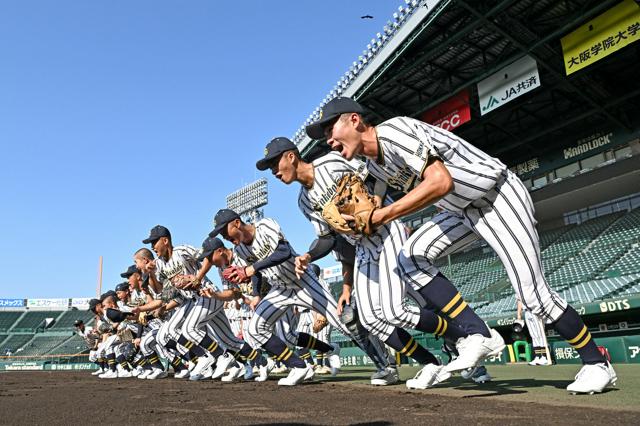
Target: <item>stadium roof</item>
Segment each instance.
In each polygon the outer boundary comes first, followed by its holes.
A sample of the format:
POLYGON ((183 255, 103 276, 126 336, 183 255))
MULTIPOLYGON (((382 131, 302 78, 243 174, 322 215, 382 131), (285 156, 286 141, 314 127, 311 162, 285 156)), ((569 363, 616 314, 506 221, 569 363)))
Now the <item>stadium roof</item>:
MULTIPOLYGON (((463 89, 468 89, 472 119, 455 130, 459 135, 511 165, 520 160, 542 155, 547 151, 572 143, 586 130, 602 127, 636 131, 640 115, 640 85, 636 65, 640 57, 640 43, 628 46, 572 75, 566 76, 560 39, 591 19, 619 4, 620 0, 589 1, 571 0, 506 0, 500 1, 434 0, 421 3, 406 9, 405 16, 388 41, 374 53, 357 76, 338 84, 342 91, 330 93, 321 104, 338 95, 354 97, 371 111, 371 120, 376 123, 397 115, 404 115, 418 118, 426 111, 438 105, 463 89), (536 61, 542 86, 485 115, 480 114, 476 84, 527 55, 536 61)), ((327 148, 298 132, 294 138, 305 155, 315 156, 327 148)))

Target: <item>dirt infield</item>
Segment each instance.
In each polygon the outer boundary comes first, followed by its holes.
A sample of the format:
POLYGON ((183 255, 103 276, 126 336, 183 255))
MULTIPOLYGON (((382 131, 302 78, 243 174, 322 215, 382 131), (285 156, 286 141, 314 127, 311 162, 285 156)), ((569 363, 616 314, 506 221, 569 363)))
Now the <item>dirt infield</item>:
POLYGON ((403 424, 502 424, 578 424, 602 424, 614 421, 618 424, 637 424, 638 411, 558 405, 502 400, 486 393, 466 397, 441 395, 436 389, 424 391, 408 391, 402 386, 387 388, 374 388, 354 382, 354 375, 365 378, 370 372, 357 372, 330 381, 322 380, 293 388, 279 388, 275 379, 262 383, 236 383, 226 384, 212 381, 194 382, 172 379, 165 379, 152 382, 133 379, 100 380, 84 372, 13 372, 0 374, 0 424, 84 424, 88 423, 123 424, 167 424, 188 422, 194 424, 403 424))

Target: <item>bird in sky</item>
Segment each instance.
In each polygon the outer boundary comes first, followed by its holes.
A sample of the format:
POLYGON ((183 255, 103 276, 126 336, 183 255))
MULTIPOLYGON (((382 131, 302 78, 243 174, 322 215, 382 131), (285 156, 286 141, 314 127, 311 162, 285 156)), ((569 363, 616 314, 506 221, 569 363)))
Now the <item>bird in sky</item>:
POLYGON ((374 17, 370 15, 364 15, 360 17, 362 18, 360 19, 373 19, 374 17))

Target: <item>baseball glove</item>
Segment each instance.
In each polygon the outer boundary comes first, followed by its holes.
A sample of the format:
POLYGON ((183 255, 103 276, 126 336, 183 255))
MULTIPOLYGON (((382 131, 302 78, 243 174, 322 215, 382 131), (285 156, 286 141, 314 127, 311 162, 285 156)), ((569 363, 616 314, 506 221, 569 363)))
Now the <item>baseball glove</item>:
POLYGON ((328 322, 327 318, 324 316, 320 314, 316 313, 315 315, 314 322, 312 328, 313 332, 316 333, 320 332, 321 330, 327 326, 328 322))
POLYGON ((250 277, 247 276, 244 267, 233 266, 229 266, 224 270, 222 274, 224 279, 237 284, 242 283, 247 283, 251 281, 250 277))
POLYGON ((354 174, 346 174, 340 180, 337 185, 336 192, 333 198, 324 205, 322 212, 322 216, 331 227, 338 232, 344 234, 370 235, 374 231, 371 225, 371 217, 374 211, 377 207, 374 197, 370 195, 364 183, 360 177, 354 174), (354 220, 349 222, 343 218, 342 214, 353 216, 354 220))

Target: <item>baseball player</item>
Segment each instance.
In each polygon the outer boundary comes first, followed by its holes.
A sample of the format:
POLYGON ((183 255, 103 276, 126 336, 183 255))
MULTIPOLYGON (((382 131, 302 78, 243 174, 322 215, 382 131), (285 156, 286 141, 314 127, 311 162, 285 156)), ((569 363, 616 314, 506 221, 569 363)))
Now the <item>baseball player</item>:
MULTIPOLYGON (((197 381, 213 376, 212 365, 217 362, 216 370, 220 369, 219 378, 234 360, 233 356, 223 351, 213 334, 209 332, 207 325, 213 305, 212 299, 200 297, 197 290, 177 288, 184 276, 197 274, 200 265, 197 259, 198 250, 194 247, 186 245, 173 246, 170 232, 165 226, 158 225, 151 229, 149 237, 142 242, 150 245, 157 256, 155 262, 148 263, 147 268, 153 271, 156 280, 162 285, 163 298, 169 308, 175 308, 174 312, 158 331, 156 341, 163 346, 175 350, 182 346, 198 358, 188 380, 197 381)), ((216 335, 227 343, 234 346, 236 341, 226 322, 227 330, 218 329, 222 332, 216 335)), ((138 308, 136 312, 156 309, 163 304, 157 301, 138 308)), ((210 286, 210 282, 206 277, 202 277, 205 286, 210 286)))
POLYGON ((87 328, 81 319, 76 319, 74 322, 74 326, 78 335, 83 338, 89 351, 89 361, 96 363, 98 365, 98 369, 91 374, 95 376, 106 372, 107 368, 106 360, 103 358, 98 358, 97 351, 99 336, 95 329, 87 328))
MULTIPOLYGON (((424 366, 415 377, 406 383, 409 388, 424 389, 448 379, 453 371, 459 371, 473 366, 480 360, 499 348, 479 334, 472 335, 456 325, 450 325, 446 319, 427 309, 405 303, 405 285, 398 271, 397 260, 401 245, 407 238, 402 222, 396 220, 379 227, 372 235, 360 238, 346 236, 355 247, 356 254, 354 288, 364 326, 392 348, 401 353, 412 357, 424 366), (445 336, 457 342, 459 357, 444 369, 433 355, 416 342, 404 328, 411 328, 441 336, 445 336)), ((265 157, 256 164, 259 170, 270 168, 275 176, 286 184, 296 181, 300 183, 299 207, 305 216, 314 226, 318 240, 308 252, 296 259, 297 265, 304 270, 308 262, 325 255, 329 251, 320 247, 325 246, 328 250, 335 245, 335 233, 322 214, 323 207, 335 197, 338 182, 347 174, 358 174, 365 180, 366 170, 363 163, 356 160, 347 161, 337 153, 332 152, 310 163, 303 161, 296 147, 290 140, 281 137, 273 140, 267 145, 265 157)), ((340 302, 349 300, 351 288, 341 296, 340 302)), ((348 265, 342 269, 352 270, 354 266, 348 265)))
MULTIPOLYGON (((336 317, 336 303, 331 294, 321 287, 317 279, 310 271, 306 271, 301 278, 296 277, 294 259, 296 253, 285 238, 279 226, 274 220, 266 218, 252 224, 245 224, 238 214, 228 209, 222 209, 214 216, 215 229, 208 235, 212 238, 219 234, 236 246, 235 251, 248 266, 237 269, 244 277, 237 277, 239 283, 245 278, 251 278, 254 296, 249 305, 256 310, 249 326, 248 334, 251 340, 283 362, 291 370, 287 377, 279 380, 278 385, 294 386, 313 374, 313 370, 280 339, 272 333, 275 323, 293 306, 300 306, 315 310, 326 317, 332 325, 348 335, 348 331, 336 317), (263 275, 272 287, 263 299, 260 295, 263 275)), ((331 364, 334 369, 339 368, 339 348, 320 341, 306 333, 299 333, 296 346, 331 354, 331 364)))
MULTIPOLYGON (((234 355, 227 355, 236 360, 221 367, 220 360, 212 378, 220 377, 224 373, 228 366, 232 365, 227 376, 221 378, 224 382, 229 382, 240 376, 242 368, 236 361, 241 360, 246 362, 255 360, 262 369, 258 381, 264 381, 267 377, 267 363, 259 351, 254 349, 250 344, 237 337, 232 330, 224 310, 224 303, 234 301, 242 295, 235 284, 229 282, 221 275, 223 288, 220 292, 211 287, 202 289, 203 307, 202 312, 198 314, 197 321, 210 324, 216 335, 220 336, 228 350, 232 351, 234 355)), ((201 265, 195 275, 186 275, 182 277, 183 284, 178 284, 182 288, 198 288, 201 282, 206 279, 206 275, 215 264, 221 265, 220 259, 213 259, 217 250, 224 251, 224 246, 221 240, 214 238, 207 238, 203 243, 201 251, 196 259, 201 265)), ((251 366, 245 365, 246 378, 251 378, 251 366)))
POLYGON ((468 330, 473 329, 490 340, 491 335, 484 324, 467 305, 451 282, 433 265, 434 259, 457 250, 482 237, 494 250, 502 261, 516 293, 526 308, 549 324, 578 351, 584 365, 567 390, 573 393, 588 393, 599 392, 616 381, 615 371, 599 351, 586 326, 576 311, 551 289, 543 274, 533 203, 524 185, 503 163, 450 132, 408 117, 396 117, 373 127, 362 118, 363 108, 352 99, 342 97, 331 100, 323 107, 321 118, 306 128, 307 134, 314 139, 326 138, 327 144, 349 161, 357 155, 364 156, 370 173, 378 180, 405 194, 402 198, 373 212, 369 223, 374 229, 433 204, 444 210, 419 228, 403 245, 399 258, 400 267, 414 287, 431 305, 468 330))
POLYGON ((517 317, 516 322, 520 324, 521 328, 526 324, 528 330, 531 337, 534 355, 534 359, 528 364, 533 366, 540 365, 548 365, 551 363, 547 353, 548 343, 546 338, 544 326, 542 320, 525 308, 520 300, 517 300, 517 317))

